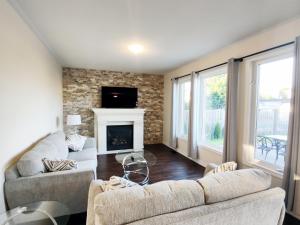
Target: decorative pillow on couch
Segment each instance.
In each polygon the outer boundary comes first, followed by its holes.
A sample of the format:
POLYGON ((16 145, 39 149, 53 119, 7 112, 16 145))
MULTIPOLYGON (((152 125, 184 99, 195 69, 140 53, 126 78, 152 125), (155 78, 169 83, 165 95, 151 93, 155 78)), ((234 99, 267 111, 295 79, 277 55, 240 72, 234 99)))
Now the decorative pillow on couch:
POLYGON ((43 163, 47 170, 47 171, 54 172, 59 171, 70 170, 76 168, 77 168, 77 162, 74 160, 66 159, 56 160, 52 160, 45 158, 41 160, 43 161, 43 163))
POLYGON ((219 165, 212 169, 208 172, 205 174, 208 175, 218 173, 226 172, 231 171, 235 171, 237 168, 237 163, 233 161, 231 162, 227 162, 219 165))
POLYGON ((74 135, 67 136, 66 141, 67 144, 69 149, 71 149, 73 151, 82 151, 82 150, 87 139, 87 137, 76 134, 72 134, 74 135))

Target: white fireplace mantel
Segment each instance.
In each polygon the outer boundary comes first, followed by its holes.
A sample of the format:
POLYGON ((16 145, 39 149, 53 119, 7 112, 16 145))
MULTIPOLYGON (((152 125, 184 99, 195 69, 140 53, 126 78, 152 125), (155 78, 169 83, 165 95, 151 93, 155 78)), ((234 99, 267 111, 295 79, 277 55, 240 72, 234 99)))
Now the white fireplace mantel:
POLYGON ((103 108, 93 108, 92 110, 95 116, 94 120, 94 124, 95 136, 97 143, 98 154, 106 154, 129 151, 139 151, 143 150, 144 146, 144 116, 145 110, 140 108, 128 109, 119 109, 111 108, 113 109, 103 108), (107 151, 107 126, 112 125, 127 125, 132 123, 133 127, 133 149, 121 150, 111 151, 107 151))

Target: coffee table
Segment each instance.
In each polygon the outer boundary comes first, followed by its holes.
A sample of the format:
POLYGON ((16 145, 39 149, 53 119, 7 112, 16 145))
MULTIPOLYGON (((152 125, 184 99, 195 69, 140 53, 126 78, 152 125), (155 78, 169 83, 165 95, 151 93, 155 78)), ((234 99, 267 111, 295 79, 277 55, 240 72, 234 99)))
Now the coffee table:
POLYGON ((122 165, 123 166, 124 176, 125 179, 135 182, 141 185, 145 185, 148 183, 149 179, 149 170, 147 160, 139 153, 130 153, 124 157, 122 165))
POLYGON ((15 208, 4 213, 0 215, 0 225, 8 224, 9 225, 57 225, 66 225, 69 219, 70 213, 69 209, 63 204, 59 202, 55 201, 42 201, 28 204, 15 208))

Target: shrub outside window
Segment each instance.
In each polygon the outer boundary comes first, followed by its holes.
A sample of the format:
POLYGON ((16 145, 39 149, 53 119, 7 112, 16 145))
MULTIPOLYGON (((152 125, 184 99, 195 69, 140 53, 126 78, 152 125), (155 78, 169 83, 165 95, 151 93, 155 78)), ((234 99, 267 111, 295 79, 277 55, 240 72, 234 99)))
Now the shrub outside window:
POLYGON ((225 115, 226 99, 227 77, 227 67, 220 67, 201 74, 199 75, 200 83, 200 111, 199 118, 200 123, 199 132, 199 145, 206 146, 212 148, 217 151, 222 152, 223 148, 224 135, 225 115))

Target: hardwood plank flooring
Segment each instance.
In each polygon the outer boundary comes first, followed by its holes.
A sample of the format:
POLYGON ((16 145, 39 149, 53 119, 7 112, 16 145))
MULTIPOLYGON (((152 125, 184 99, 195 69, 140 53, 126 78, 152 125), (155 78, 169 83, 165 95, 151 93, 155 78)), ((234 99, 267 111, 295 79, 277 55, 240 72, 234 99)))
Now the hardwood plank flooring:
POLYGON ((285 219, 283 225, 300 225, 300 221, 292 216, 288 214, 286 214, 285 219))
MULTIPOLYGON (((205 168, 181 155, 169 148, 164 145, 160 144, 155 144, 153 145, 145 145, 145 150, 149 151, 155 155, 157 159, 155 165, 149 166, 150 173, 149 178, 150 178, 149 183, 154 183, 160 181, 167 180, 194 179, 198 179, 202 177, 205 168)), ((119 176, 123 176, 123 170, 121 164, 115 160, 115 154, 108 155, 102 155, 98 156, 98 166, 97 171, 98 179, 108 180, 113 175, 119 176)))
MULTIPOLYGON (((145 149, 151 152, 156 156, 157 160, 155 165, 149 166, 150 174, 150 182, 148 183, 153 183, 165 180, 195 179, 201 178, 203 176, 204 168, 198 164, 190 160, 185 157, 162 144, 156 144, 154 145, 145 145, 145 149)), ((113 175, 119 176, 123 176, 123 172, 122 165, 116 161, 114 153, 109 155, 102 155, 98 156, 98 164, 97 173, 98 179, 108 180, 113 175)), ((86 213, 82 213, 80 214, 72 215, 68 224, 71 225, 85 225, 86 213)), ((289 215, 286 215, 284 225, 300 225, 300 221, 289 215)))

